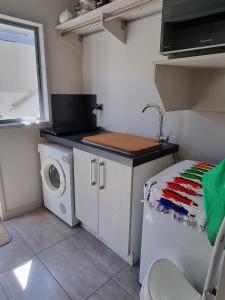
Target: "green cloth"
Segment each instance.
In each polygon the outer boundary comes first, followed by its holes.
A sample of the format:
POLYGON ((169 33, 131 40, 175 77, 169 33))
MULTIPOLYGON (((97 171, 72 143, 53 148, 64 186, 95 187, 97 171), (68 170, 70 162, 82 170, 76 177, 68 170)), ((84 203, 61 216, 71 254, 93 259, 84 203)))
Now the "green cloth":
POLYGON ((208 238, 212 246, 214 246, 218 232, 225 216, 225 160, 215 168, 210 171, 203 176, 204 205, 206 214, 207 222, 207 228, 208 238))

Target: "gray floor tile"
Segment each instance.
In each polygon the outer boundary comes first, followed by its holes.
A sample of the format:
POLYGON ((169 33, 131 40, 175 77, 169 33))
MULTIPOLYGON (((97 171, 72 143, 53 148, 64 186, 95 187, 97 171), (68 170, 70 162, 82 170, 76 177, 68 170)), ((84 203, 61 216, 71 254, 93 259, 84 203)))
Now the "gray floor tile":
POLYGON ((139 282, 139 266, 138 264, 134 266, 133 267, 129 266, 123 270, 114 277, 114 280, 125 290, 137 300, 139 299, 140 290, 141 286, 139 282))
POLYGON ((121 258, 110 249, 97 239, 93 236, 83 229, 81 229, 81 230, 77 232, 72 236, 69 239, 73 245, 86 255, 101 269, 109 276, 113 276, 125 267, 129 265, 121 258))
POLYGON ((111 280, 107 283, 94 294, 89 297, 88 300, 130 300, 134 299, 130 296, 123 290, 112 280, 111 280))
POLYGON ((9 225, 5 225, 12 237, 12 240, 7 244, 1 247, 0 248, 0 272, 3 272, 16 265, 33 256, 33 252, 27 244, 21 237, 14 228, 9 225))
POLYGON ((7 295, 10 300, 68 300, 70 299, 66 294, 62 288, 37 258, 33 258, 26 261, 22 264, 0 275, 0 281, 5 290, 7 295))
POLYGON ((7 298, 5 293, 2 287, 0 285, 0 299, 3 300, 8 300, 8 298, 7 298))
POLYGON ((45 210, 41 209, 31 214, 20 217, 15 219, 11 221, 11 223, 32 249, 34 253, 38 253, 50 247, 56 243, 61 241, 67 237, 69 231, 71 234, 71 228, 55 217, 49 212, 45 210))
POLYGON ((131 267, 121 258, 110 249, 86 231, 79 227, 71 228, 47 210, 42 209, 34 213, 5 222, 6 227, 12 235, 12 241, 7 245, 0 247, 0 272, 5 272, 0 275, 0 300, 4 300, 8 299, 12 300, 25 300, 29 299, 36 300, 61 300, 73 299, 81 300, 87 298, 93 300, 128 300, 132 299, 139 300, 139 296, 140 286, 138 280, 139 266, 131 267), (26 268, 30 268, 26 289, 23 285, 26 278, 26 268), (33 257, 33 252, 37 253, 43 264, 38 259, 33 257), (1 289, 2 284, 8 296, 8 298, 1 289), (18 276, 22 278, 20 283, 18 276), (108 281, 112 276, 113 280, 108 281))
POLYGON ((109 278, 99 269, 91 262, 91 260, 84 255, 77 249, 67 240, 64 240, 56 245, 41 253, 39 257, 46 266, 51 273, 64 288, 71 297, 78 300, 87 298, 90 295, 103 285, 109 278))

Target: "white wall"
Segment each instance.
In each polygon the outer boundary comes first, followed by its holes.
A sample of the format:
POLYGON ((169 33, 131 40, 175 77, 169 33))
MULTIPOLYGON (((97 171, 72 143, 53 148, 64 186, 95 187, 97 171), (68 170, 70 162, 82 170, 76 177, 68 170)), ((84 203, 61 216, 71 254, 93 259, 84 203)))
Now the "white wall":
MULTIPOLYGON (((0 129, 0 172, 5 201, 3 203, 3 196, 0 190, 0 199, 2 207, 6 206, 6 215, 11 216, 16 213, 25 211, 40 204, 42 200, 42 192, 39 171, 40 173, 39 157, 37 151, 37 145, 40 141, 38 128, 34 126, 30 127, 9 129, 0 129)), ((58 22, 58 16, 68 6, 71 10, 74 0, 0 0, 0 13, 44 24, 47 65, 49 91, 55 93, 72 93, 81 91, 81 57, 71 48, 65 45, 61 40, 54 27, 58 22)))
MULTIPOLYGON (((110 130, 127 132, 148 137, 153 137, 156 131, 158 119, 156 112, 148 110, 145 114, 141 114, 140 111, 143 105, 149 102, 155 102, 162 105, 158 92, 153 81, 153 70, 152 61, 164 58, 159 55, 161 14, 158 14, 132 23, 128 25, 128 37, 127 44, 123 45, 108 33, 104 32, 99 33, 84 38, 83 73, 83 88, 85 92, 90 92, 97 93, 98 97, 98 102, 104 104, 104 112, 102 116, 99 120, 99 124, 110 130)), ((165 120, 164 133, 167 134, 172 131, 171 141, 180 144, 180 157, 183 158, 218 162, 225 157, 225 115, 222 113, 202 113, 191 111, 184 111, 180 112, 165 113, 165 120)))
POLYGON ((28 127, 4 130, 0 130, 0 141, 1 145, 0 148, 1 170, 1 175, 5 200, 5 205, 7 213, 10 214, 15 210, 24 206, 35 205, 36 201, 39 205, 42 198, 42 192, 41 192, 39 159, 37 152, 37 144, 39 140, 38 135, 39 135, 37 126, 31 126, 33 127, 28 127))

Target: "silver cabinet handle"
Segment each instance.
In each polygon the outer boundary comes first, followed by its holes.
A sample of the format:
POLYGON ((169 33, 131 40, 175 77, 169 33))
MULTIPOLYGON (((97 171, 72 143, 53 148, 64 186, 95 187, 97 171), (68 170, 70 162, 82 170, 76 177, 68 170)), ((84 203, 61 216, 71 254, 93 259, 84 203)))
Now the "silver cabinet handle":
POLYGON ((92 186, 96 185, 96 159, 92 159, 90 163, 90 181, 92 186))
POLYGON ((99 190, 103 190, 105 187, 105 173, 104 175, 105 171, 105 164, 106 163, 103 162, 99 163, 99 190))

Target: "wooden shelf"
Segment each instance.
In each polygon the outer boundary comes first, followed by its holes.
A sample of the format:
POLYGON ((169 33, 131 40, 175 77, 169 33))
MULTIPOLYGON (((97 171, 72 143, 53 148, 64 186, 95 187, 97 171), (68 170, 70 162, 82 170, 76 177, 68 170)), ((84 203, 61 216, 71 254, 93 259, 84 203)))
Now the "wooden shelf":
POLYGON ((216 54, 183 58, 158 61, 154 62, 154 79, 158 90, 166 111, 174 111, 192 109, 200 111, 225 112, 225 53, 220 54, 216 54))
POLYGON ((129 22, 160 12, 162 8, 162 0, 114 0, 114 1, 106 5, 82 15, 67 22, 57 26, 56 29, 63 35, 71 33, 75 33, 82 36, 94 33, 101 30, 107 30, 118 38, 125 43, 126 41, 126 34, 124 26, 124 22, 129 22), (121 31, 122 33, 122 39, 121 36, 121 31))

